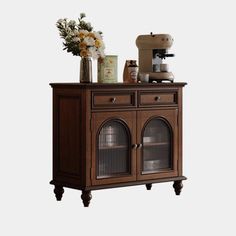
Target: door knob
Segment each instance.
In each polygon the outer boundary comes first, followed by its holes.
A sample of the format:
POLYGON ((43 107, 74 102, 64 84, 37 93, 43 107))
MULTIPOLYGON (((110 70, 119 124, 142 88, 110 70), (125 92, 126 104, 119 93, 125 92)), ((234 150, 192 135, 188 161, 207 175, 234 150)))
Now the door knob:
POLYGON ((142 144, 138 144, 137 147, 139 149, 143 148, 142 147, 142 144))

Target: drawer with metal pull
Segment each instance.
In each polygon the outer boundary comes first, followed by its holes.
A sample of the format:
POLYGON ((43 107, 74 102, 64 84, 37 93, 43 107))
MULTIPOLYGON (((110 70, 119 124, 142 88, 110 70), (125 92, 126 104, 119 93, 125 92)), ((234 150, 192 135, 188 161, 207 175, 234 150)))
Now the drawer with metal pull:
POLYGON ((136 105, 136 93, 134 92, 110 92, 105 91, 103 92, 92 92, 92 108, 96 109, 99 108, 122 108, 135 107, 136 105))
POLYGON ((139 105, 140 107, 145 106, 170 105, 177 105, 177 92, 156 92, 144 92, 140 91, 139 96, 139 105))

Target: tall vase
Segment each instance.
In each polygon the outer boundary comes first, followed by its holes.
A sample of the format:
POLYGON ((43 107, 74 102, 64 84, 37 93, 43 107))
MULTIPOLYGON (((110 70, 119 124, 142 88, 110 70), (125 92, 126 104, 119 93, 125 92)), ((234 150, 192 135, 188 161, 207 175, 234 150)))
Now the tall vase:
POLYGON ((80 63, 80 83, 91 83, 92 81, 92 61, 90 57, 82 57, 80 63))

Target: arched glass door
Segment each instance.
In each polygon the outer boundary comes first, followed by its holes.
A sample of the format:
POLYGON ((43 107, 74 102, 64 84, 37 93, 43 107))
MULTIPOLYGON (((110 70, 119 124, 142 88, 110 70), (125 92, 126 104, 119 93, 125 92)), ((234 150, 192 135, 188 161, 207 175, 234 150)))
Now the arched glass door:
POLYGON ((126 126, 122 121, 118 120, 111 120, 103 124, 98 134, 97 152, 97 156, 96 165, 97 165, 96 172, 97 178, 101 178, 116 177, 129 174, 132 172, 130 166, 131 164, 130 145, 131 140, 128 128, 126 126))
POLYGON ((143 130, 142 142, 143 146, 142 151, 142 174, 154 173, 173 169, 173 160, 172 156, 173 156, 172 152, 173 148, 172 139, 172 132, 171 128, 167 122, 167 121, 161 118, 153 118, 146 124, 143 130))

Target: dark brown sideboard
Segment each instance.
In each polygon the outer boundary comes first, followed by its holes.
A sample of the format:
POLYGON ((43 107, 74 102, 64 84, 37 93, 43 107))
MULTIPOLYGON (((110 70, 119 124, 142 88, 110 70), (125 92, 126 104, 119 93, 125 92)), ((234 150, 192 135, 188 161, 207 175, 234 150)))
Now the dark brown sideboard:
POLYGON ((182 90, 186 83, 152 83, 130 84, 121 83, 111 84, 105 84, 93 83, 89 84, 73 83, 50 83, 53 90, 53 178, 50 183, 55 185, 54 191, 57 200, 61 200, 65 187, 82 190, 81 197, 85 206, 89 205, 91 198, 91 190, 146 184, 147 190, 151 189, 153 183, 166 182, 174 182, 173 186, 176 194, 179 195, 183 186, 181 181, 186 179, 182 173, 182 90))

